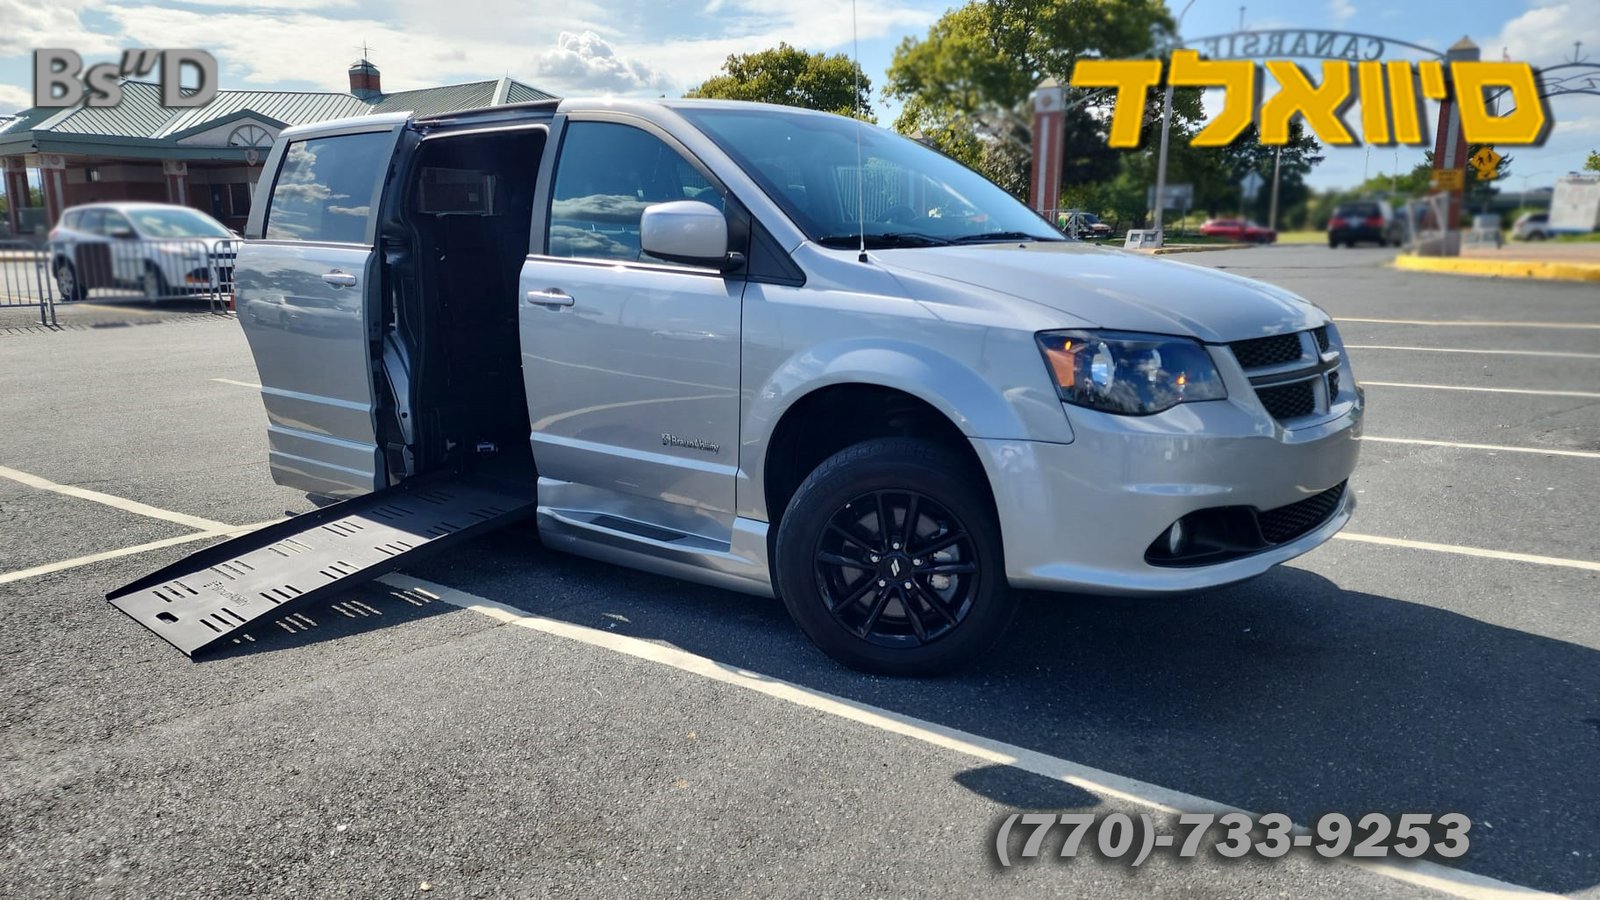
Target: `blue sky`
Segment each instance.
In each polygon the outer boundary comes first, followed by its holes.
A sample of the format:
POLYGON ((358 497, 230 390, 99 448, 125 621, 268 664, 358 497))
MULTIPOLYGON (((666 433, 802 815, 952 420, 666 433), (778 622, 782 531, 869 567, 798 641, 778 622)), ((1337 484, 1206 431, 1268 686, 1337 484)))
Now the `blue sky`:
MULTIPOLYGON (((0 113, 27 105, 32 85, 31 50, 54 45, 78 50, 91 62, 112 59, 125 47, 196 47, 215 51, 221 63, 223 87, 343 90, 346 68, 366 41, 389 90, 510 75, 560 94, 601 93, 673 96, 715 72, 727 53, 761 49, 783 40, 809 50, 851 52, 851 0, 474 0, 470 3, 411 0, 188 0, 107 3, 94 0, 0 0, 0 113)), ((1441 49, 1466 34, 1482 46, 1485 58, 1509 57, 1548 66, 1572 55, 1577 39, 1589 61, 1600 61, 1600 0, 1259 0, 1245 3, 1246 26, 1336 28, 1373 33, 1441 49)), ((1588 150, 1600 148, 1600 97, 1578 97, 1553 100, 1554 128, 1545 148, 1515 149, 1511 189, 1550 183, 1558 175, 1580 167, 1588 150)), ((905 35, 923 35, 951 0, 856 0, 861 60, 866 73, 879 85, 895 47, 905 35)), ((1396 167, 1396 153, 1390 148, 1332 150, 1310 179, 1317 187, 1346 186, 1396 167)), ((1194 36, 1234 30, 1240 24, 1240 0, 1196 0, 1183 21, 1183 33, 1194 36)), ((1403 171, 1421 160, 1422 150, 1402 149, 1397 161, 1403 171)))

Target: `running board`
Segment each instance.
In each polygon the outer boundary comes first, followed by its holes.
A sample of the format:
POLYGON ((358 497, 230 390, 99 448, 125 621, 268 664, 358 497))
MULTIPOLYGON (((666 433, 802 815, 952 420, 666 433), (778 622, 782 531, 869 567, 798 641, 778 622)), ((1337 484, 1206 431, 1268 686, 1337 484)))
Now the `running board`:
POLYGON ((525 472, 512 471, 502 475, 446 473, 410 479, 396 486, 309 512, 207 548, 106 595, 111 604, 191 657, 216 646, 239 639, 247 628, 269 623, 384 574, 429 553, 534 516, 536 505, 536 476, 529 465, 525 472))

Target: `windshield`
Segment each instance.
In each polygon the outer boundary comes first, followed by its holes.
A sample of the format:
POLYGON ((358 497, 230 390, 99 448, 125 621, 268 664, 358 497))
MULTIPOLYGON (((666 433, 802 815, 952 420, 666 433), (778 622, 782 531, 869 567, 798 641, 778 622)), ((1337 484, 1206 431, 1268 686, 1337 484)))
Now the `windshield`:
POLYGON ((759 109, 687 108, 678 110, 735 160, 811 239, 829 246, 854 247, 862 224, 870 247, 915 246, 1007 240, 1066 240, 1061 233, 993 183, 946 156, 893 133, 842 117, 759 109))
POLYGON ((138 232, 147 237, 170 238, 205 237, 229 237, 230 233, 217 221, 201 213, 186 209, 137 208, 123 210, 138 232))

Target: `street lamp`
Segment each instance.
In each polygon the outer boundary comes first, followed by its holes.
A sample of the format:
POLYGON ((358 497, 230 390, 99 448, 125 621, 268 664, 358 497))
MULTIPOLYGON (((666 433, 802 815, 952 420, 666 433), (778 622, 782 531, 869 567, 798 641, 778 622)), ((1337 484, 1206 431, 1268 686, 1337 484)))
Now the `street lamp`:
MULTIPOLYGON (((1170 124, 1173 95, 1173 88, 1169 74, 1164 95, 1155 198, 1154 229, 1156 233, 1156 246, 1162 246, 1164 242, 1163 219, 1170 124)), ((1196 0, 1189 0, 1180 13, 1176 21, 1172 46, 1175 47, 1181 44, 1179 32, 1183 18, 1196 0)))
POLYGON ((1545 170, 1537 172, 1524 174, 1521 177, 1523 181, 1523 187, 1520 198, 1519 207, 1526 207, 1526 197, 1528 190, 1528 183, 1531 178, 1549 174, 1551 170, 1545 170))

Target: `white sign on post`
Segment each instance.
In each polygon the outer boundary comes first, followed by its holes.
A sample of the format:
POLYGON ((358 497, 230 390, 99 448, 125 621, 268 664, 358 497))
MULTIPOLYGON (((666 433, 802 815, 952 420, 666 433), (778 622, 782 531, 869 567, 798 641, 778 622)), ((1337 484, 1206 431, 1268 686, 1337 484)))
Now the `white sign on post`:
POLYGON ((1242 180, 1240 184, 1245 199, 1252 200, 1256 197, 1265 180, 1256 171, 1250 171, 1242 180))

